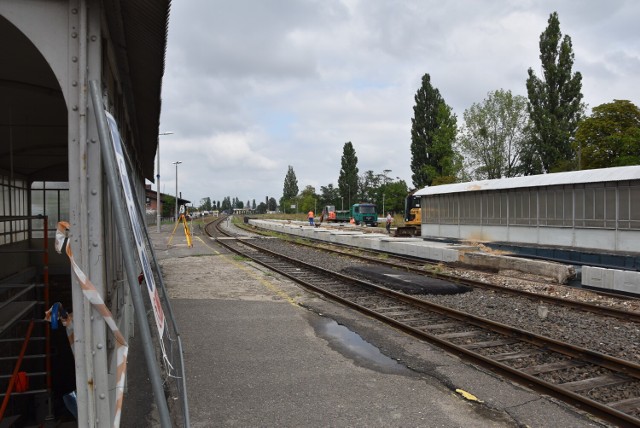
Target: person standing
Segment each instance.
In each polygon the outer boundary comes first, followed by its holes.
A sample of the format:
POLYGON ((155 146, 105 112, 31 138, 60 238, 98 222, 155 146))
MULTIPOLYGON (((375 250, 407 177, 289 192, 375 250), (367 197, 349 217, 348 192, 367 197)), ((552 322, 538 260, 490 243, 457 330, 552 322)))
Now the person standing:
POLYGON ((314 225, 314 212, 310 210, 308 213, 308 217, 309 225, 312 226, 314 225))
POLYGON ((392 221, 392 217, 390 212, 388 212, 386 219, 386 230, 388 234, 390 234, 390 230, 392 221))

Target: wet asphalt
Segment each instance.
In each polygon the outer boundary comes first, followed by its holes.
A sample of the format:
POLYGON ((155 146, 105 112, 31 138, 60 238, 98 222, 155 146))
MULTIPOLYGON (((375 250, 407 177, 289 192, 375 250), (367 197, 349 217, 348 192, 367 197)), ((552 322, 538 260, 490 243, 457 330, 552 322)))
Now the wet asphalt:
MULTIPOLYGON (((160 234, 150 230, 159 261, 192 256, 190 262, 201 263, 211 273, 206 295, 193 298, 176 298, 171 301, 183 342, 191 427, 505 427, 530 426, 599 427, 599 423, 555 401, 478 369, 436 348, 358 313, 330 302, 252 264, 229 255, 215 242, 196 231, 193 248, 186 247, 183 235, 174 234, 171 247, 166 245, 172 230, 163 230, 160 234), (235 278, 220 284, 217 278, 235 278)), ((122 427, 158 426, 142 353, 134 337, 131 342, 128 372, 128 387, 123 408, 122 427)), ((180 285, 165 278, 169 290, 180 285)))

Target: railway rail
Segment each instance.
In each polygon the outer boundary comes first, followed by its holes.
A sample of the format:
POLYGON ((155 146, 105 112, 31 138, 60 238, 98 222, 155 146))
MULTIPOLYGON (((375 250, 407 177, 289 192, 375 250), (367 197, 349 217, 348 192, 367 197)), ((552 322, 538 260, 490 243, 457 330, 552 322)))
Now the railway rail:
MULTIPOLYGON (((323 242, 310 242, 297 237, 291 242, 295 245, 300 245, 323 251, 355 258, 367 262, 382 265, 442 280, 449 281, 473 287, 489 290, 500 293, 525 297, 539 302, 571 308, 595 314, 599 316, 607 316, 624 320, 640 323, 640 312, 636 312, 603 305, 569 299, 542 293, 538 293, 491 283, 433 271, 441 265, 436 262, 387 253, 383 253, 367 249, 350 247, 346 248, 338 244, 330 245, 323 242)), ((638 298, 633 297, 593 291, 594 294, 615 298, 631 302, 638 302, 638 298)), ((275 233, 270 231, 269 236, 275 233)))
POLYGON ((416 337, 434 343, 448 351, 546 394, 554 396, 592 414, 617 424, 640 426, 640 365, 533 333, 432 303, 364 281, 314 266, 259 247, 253 238, 231 237, 212 223, 207 228, 207 233, 219 237, 218 242, 229 249, 277 272, 314 291, 396 327, 416 337))

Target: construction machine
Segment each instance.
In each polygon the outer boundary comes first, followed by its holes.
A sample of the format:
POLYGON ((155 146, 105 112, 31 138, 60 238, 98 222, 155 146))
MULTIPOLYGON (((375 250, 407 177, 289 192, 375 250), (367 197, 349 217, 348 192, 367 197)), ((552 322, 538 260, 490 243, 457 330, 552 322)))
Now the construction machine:
POLYGON ((422 219, 421 212, 421 197, 413 195, 417 189, 408 195, 405 201, 405 211, 404 226, 398 226, 395 232, 395 236, 421 236, 421 223, 422 219))

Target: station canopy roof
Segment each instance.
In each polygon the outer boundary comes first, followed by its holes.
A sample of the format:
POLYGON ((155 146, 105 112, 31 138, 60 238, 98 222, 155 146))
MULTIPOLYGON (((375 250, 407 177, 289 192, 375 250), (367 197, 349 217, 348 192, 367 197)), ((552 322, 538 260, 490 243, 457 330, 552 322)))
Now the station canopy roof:
POLYGON ((419 190, 414 195, 423 196, 480 191, 491 191, 518 188, 542 187, 559 185, 578 184, 634 180, 640 180, 640 166, 629 166, 586 170, 516 177, 448 184, 435 186, 429 186, 419 190))
MULTIPOLYGON (((31 181, 68 181, 68 123, 67 106, 57 79, 44 57, 27 37, 4 16, 0 16, 0 49, 4 55, 0 72, 0 164, 0 171, 13 174, 31 181)), ((128 108, 136 153, 136 159, 145 178, 153 180, 154 166, 160 117, 162 80, 165 68, 165 57, 170 5, 170 0, 102 0, 106 28, 104 33, 109 35, 114 49, 116 73, 121 79, 122 95, 128 108)))

